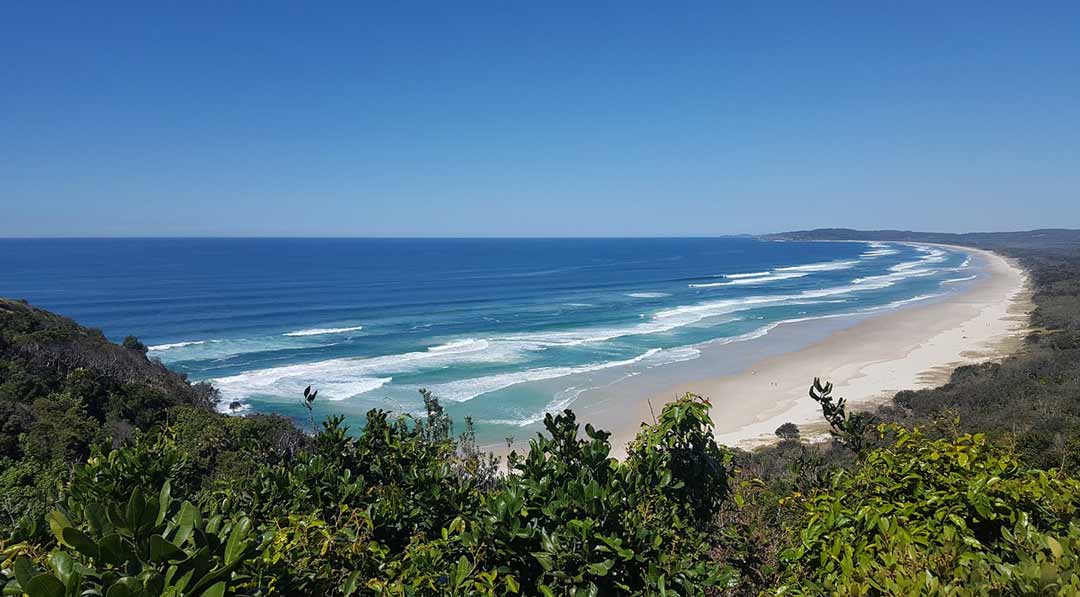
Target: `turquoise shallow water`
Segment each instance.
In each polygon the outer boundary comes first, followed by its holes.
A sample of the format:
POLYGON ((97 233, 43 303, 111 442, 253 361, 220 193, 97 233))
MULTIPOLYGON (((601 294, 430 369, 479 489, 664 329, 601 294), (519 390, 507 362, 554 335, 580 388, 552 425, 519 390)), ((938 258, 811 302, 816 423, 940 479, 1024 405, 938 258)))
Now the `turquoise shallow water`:
POLYGON ((369 408, 419 411, 418 387, 428 387, 441 397, 456 417, 472 415, 482 439, 501 438, 543 418, 543 413, 571 406, 579 395, 604 383, 698 357, 701 342, 738 342, 766 334, 777 322, 894 307, 956 291, 978 274, 964 252, 891 243, 790 243, 741 238, 687 239, 116 239, 0 240, 0 295, 22 298, 104 330, 114 340, 133 333, 153 347, 150 354, 196 380, 211 380, 222 394, 222 406, 239 412, 266 411, 301 417, 300 394, 309 383, 320 389, 319 414, 343 413, 358 423, 369 408))

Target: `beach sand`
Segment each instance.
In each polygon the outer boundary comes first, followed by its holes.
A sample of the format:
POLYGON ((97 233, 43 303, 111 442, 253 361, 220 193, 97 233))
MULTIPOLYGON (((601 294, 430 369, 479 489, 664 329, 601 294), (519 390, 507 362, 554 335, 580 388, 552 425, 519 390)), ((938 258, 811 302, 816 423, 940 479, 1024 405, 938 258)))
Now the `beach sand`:
POLYGON ((798 424, 806 434, 825 433, 819 406, 806 396, 813 377, 834 383, 833 395, 845 397, 853 408, 864 408, 889 399, 899 390, 933 387, 944 383, 955 366, 1000 358, 1021 347, 1031 305, 1025 272, 1013 262, 990 252, 958 247, 980 261, 983 274, 962 291, 935 302, 917 303, 884 313, 781 324, 763 338, 709 349, 689 368, 669 370, 651 381, 648 374, 629 379, 578 401, 574 408, 580 419, 611 431, 615 457, 623 457, 625 444, 635 436, 643 421, 650 421, 666 402, 689 391, 710 398, 718 443, 748 448, 775 440, 774 430, 786 421, 798 424), (710 376, 710 367, 721 372, 710 376))

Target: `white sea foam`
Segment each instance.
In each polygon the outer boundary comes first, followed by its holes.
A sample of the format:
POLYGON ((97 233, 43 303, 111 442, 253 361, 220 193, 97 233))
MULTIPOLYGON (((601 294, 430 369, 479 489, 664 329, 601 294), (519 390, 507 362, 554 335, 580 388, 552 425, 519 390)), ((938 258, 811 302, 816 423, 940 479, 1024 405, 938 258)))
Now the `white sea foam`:
POLYGON ((891 248, 890 244, 879 242, 869 242, 867 243, 869 250, 861 254, 859 258, 867 259, 895 254, 899 252, 898 250, 891 248))
POLYGON ((328 346, 333 344, 298 344, 297 340, 275 335, 250 338, 226 339, 218 339, 187 343, 182 346, 176 346, 160 353, 162 358, 169 362, 196 360, 205 361, 215 360, 219 361, 246 354, 300 348, 313 348, 321 346, 328 346))
POLYGON ((634 358, 617 361, 611 361, 578 366, 544 367, 467 379, 429 386, 430 390, 442 399, 458 402, 468 401, 478 396, 500 390, 521 383, 539 381, 634 364, 659 352, 659 348, 654 348, 634 358))
POLYGON ((191 341, 171 343, 151 346, 147 348, 150 351, 164 351, 171 350, 188 346, 192 346, 204 344, 206 340, 202 340, 198 341, 191 341))
POLYGON ((932 275, 938 272, 928 269, 901 269, 903 270, 892 271, 892 273, 856 278, 851 281, 854 284, 860 285, 868 289, 875 289, 884 288, 892 285, 898 281, 913 277, 920 277, 932 275))
MULTIPOLYGON (((435 395, 453 401, 462 402, 521 383, 539 381, 639 364, 649 368, 695 359, 700 355, 700 351, 692 346, 667 349, 653 348, 638 356, 629 359, 574 366, 537 368, 518 372, 511 372, 445 383, 429 387, 435 395)), ((544 411, 526 418, 530 423, 542 419, 544 413, 559 411, 576 398, 576 393, 573 397, 565 396, 550 403, 544 411)))
POLYGON ((788 273, 783 273, 766 276, 751 277, 735 279, 725 282, 691 284, 687 285, 692 288, 704 288, 725 286, 738 285, 753 285, 808 276, 810 273, 800 272, 792 272, 788 273))
POLYGON ((969 276, 944 280, 940 283, 944 284, 957 283, 974 279, 978 276, 975 275, 971 275, 969 276))
POLYGON ((909 298, 895 301, 886 304, 860 309, 860 312, 866 313, 893 309, 904 305, 923 301, 941 296, 941 294, 924 294, 909 298))
POLYGON ((291 397, 299 396, 307 385, 315 384, 320 391, 320 395, 332 400, 342 400, 377 389, 390 382, 394 374, 414 372, 426 368, 437 368, 463 363, 512 363, 520 358, 520 348, 510 343, 502 343, 493 347, 487 340, 466 339, 435 346, 423 351, 364 358, 343 358, 262 369, 210 380, 226 401, 256 395, 291 397))
POLYGON ((483 421, 486 423, 500 425, 507 425, 519 427, 524 427, 542 421, 548 413, 557 413, 569 407, 584 392, 595 388, 591 388, 572 386, 556 393, 552 400, 541 410, 515 419, 493 419, 483 421))
POLYGON ((934 275, 938 271, 926 269, 904 269, 887 274, 857 278, 847 285, 804 291, 795 294, 750 296, 738 299, 730 299, 677 307, 657 312, 653 318, 660 320, 675 318, 683 322, 672 327, 677 327, 698 321, 702 319, 763 306, 802 304, 817 302, 810 300, 821 298, 858 292, 887 288, 907 278, 934 275))
POLYGON ((338 334, 362 330, 364 326, 351 326, 353 327, 333 328, 314 328, 295 331, 282 334, 283 336, 292 337, 299 337, 314 336, 332 334, 338 334))
POLYGON ((809 272, 832 271, 849 269, 860 263, 856 260, 847 260, 845 261, 834 261, 778 268, 774 268, 774 271, 783 272, 809 272))
POLYGON ((628 293, 626 296, 634 298, 660 298, 665 297, 670 295, 668 293, 660 292, 636 292, 634 293, 628 293))
MULTIPOLYGON (((523 427, 542 421, 548 413, 558 413, 572 405, 584 392, 611 386, 626 379, 639 375, 641 371, 631 371, 607 383, 594 386, 574 386, 561 390, 554 395, 551 401, 540 410, 514 419, 498 419, 484 421, 493 424, 502 424, 523 427)), ((701 353, 699 349, 693 346, 684 346, 660 350, 638 361, 647 368, 651 368, 695 359, 699 357, 701 353)))
POLYGON ((741 273, 729 274, 725 274, 721 276, 728 279, 733 279, 752 278, 757 277, 768 276, 773 272, 769 271, 762 271, 760 272, 741 273))
POLYGON ((925 254, 917 260, 900 263, 889 268, 893 272, 901 272, 912 269, 935 263, 941 263, 947 259, 947 253, 939 249, 927 247, 917 246, 916 250, 925 254))
POLYGON ((483 350, 489 347, 489 343, 485 340, 479 340, 472 337, 448 342, 440 345, 429 347, 427 352, 442 352, 446 351, 465 352, 479 350, 483 350))

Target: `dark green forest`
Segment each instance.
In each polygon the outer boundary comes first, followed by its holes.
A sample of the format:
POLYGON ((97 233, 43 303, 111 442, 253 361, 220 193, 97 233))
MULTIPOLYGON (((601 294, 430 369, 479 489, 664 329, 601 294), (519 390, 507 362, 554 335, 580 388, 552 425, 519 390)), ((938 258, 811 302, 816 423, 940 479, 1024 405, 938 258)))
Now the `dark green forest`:
MULTIPOLYGON (((949 235, 831 230, 790 233, 781 238, 948 242, 993 250, 1019 261, 1031 275, 1035 307, 1023 348, 1000 362, 958 368, 943 387, 898 393, 891 403, 872 412, 851 412, 828 380, 807 380, 808 399, 817 401, 832 431, 831 441, 809 442, 790 423, 777 430, 777 444, 750 452, 716 445, 707 398, 689 394, 666 405, 651 424, 643 424, 622 462, 613 459, 609 434, 575 418, 571 411, 549 416, 527 450, 497 461, 477 448, 469 421, 450 421, 435 396, 425 393, 426 417, 371 411, 362 429, 350 429, 336 416, 301 430, 285 418, 263 415, 219 415, 213 387, 192 383, 152 360, 136 337, 112 344, 101 333, 20 301, 0 299, 0 585, 6 595, 54 596, 395 595, 1080 595, 1080 232, 1059 230, 1001 234, 949 235)), ((315 379, 299 401, 318 401, 315 379)))

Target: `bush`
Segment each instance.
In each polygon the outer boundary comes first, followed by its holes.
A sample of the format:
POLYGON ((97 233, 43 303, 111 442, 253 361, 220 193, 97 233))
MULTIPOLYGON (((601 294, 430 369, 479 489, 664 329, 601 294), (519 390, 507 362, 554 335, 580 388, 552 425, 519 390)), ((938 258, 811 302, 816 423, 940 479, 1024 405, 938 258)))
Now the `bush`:
POLYGON ((145 344, 140 341, 137 337, 131 335, 127 335, 122 342, 122 347, 138 351, 145 354, 149 351, 145 344))
POLYGON ((115 503, 87 503, 83 512, 84 524, 75 525, 59 510, 49 514, 49 524, 61 549, 50 553, 45 570, 38 570, 28 558, 20 557, 14 561, 14 578, 4 588, 4 594, 28 593, 32 597, 71 595, 106 595, 112 597, 156 597, 162 595, 177 597, 223 597, 248 579, 236 572, 256 550, 250 520, 245 517, 230 522, 217 517, 208 520, 189 502, 178 503, 171 497, 169 484, 165 483, 157 493, 145 497, 136 487, 123 507, 115 503))
POLYGON ((883 594, 1033 594, 1074 593, 1080 589, 1080 528, 1076 521, 1080 504, 1080 482, 1060 476, 1056 472, 1029 469, 1011 452, 989 445, 983 435, 965 435, 953 440, 928 440, 918 432, 894 426, 880 426, 880 432, 896 433, 894 445, 869 452, 855 470, 838 472, 830 489, 807 499, 800 520, 790 527, 794 545, 782 555, 785 581, 780 593, 807 594, 863 595, 868 591, 883 594))

